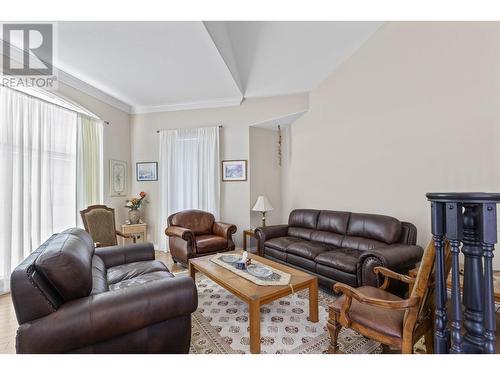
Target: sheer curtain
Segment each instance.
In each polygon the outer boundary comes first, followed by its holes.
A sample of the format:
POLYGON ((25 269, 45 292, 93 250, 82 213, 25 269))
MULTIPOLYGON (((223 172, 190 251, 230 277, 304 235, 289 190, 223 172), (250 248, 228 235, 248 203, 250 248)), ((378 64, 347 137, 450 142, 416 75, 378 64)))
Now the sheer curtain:
POLYGON ((83 226, 79 211, 91 205, 102 203, 103 191, 103 165, 102 161, 103 157, 103 121, 78 113, 77 126, 77 202, 76 219, 79 226, 83 226))
POLYGON ((218 219, 220 207, 219 143, 219 127, 210 127, 209 128, 166 130, 160 132, 160 191, 159 236, 161 249, 167 249, 167 241, 164 233, 167 223, 167 219, 170 214, 187 209, 199 209, 210 212, 218 219))
MULTIPOLYGON (((77 195, 84 194, 79 192, 87 189, 84 179, 79 180, 82 184, 77 183, 77 160, 79 160, 79 143, 86 144, 85 135, 77 136, 85 131, 79 131, 77 113, 22 93, 0 86, 0 229, 0 293, 8 291, 10 274, 14 267, 54 233, 77 225, 77 195)), ((83 156, 88 154, 81 151, 83 156)))

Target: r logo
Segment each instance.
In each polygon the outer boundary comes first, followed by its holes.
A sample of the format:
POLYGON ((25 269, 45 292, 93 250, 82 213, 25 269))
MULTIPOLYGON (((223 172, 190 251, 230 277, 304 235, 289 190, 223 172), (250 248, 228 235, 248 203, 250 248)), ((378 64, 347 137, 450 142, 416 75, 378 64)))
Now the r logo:
POLYGON ((3 74, 13 76, 44 76, 53 74, 53 24, 3 24, 3 74))

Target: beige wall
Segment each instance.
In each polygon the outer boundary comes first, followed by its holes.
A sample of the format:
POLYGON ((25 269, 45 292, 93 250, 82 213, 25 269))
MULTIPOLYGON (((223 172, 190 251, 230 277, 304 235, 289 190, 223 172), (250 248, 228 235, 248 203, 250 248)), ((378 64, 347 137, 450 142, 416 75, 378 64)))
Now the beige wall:
MULTIPOLYGON (((270 225, 281 224, 282 213, 281 212, 281 168, 278 163, 278 131, 256 127, 250 127, 250 168, 252 172, 250 183, 250 198, 249 205, 251 209, 256 201, 259 195, 266 195, 274 209, 266 214, 266 225, 270 225)), ((262 221, 262 216, 260 212, 250 212, 250 223, 252 228, 261 226, 262 221)))
MULTIPOLYGON (((131 144, 132 152, 131 157, 134 168, 137 161, 158 161, 159 155, 159 137, 156 131, 162 129, 190 128, 223 125, 221 133, 221 160, 230 159, 249 159, 249 126, 294 113, 306 110, 308 106, 308 94, 303 94, 287 96, 245 100, 240 106, 219 108, 155 113, 131 115, 131 144)), ((237 245, 241 245, 242 239, 242 231, 250 226, 250 182, 221 182, 221 220, 236 224, 238 228, 235 238, 237 245)), ((144 191, 149 194, 150 204, 144 208, 145 220, 149 226, 149 239, 157 245, 159 232, 164 228, 166 223, 158 223, 158 209, 159 199, 158 182, 136 182, 135 170, 132 177, 132 192, 144 191)), ((248 175, 251 179, 252 171, 249 167, 248 175)))
MULTIPOLYGON (((284 216, 295 207, 308 207, 388 214, 415 223, 418 228, 418 241, 422 246, 430 240, 430 209, 424 193, 435 191, 499 191, 500 61, 500 23, 387 23, 342 66, 311 93, 309 112, 293 124, 285 142, 290 143, 283 174, 284 216)), ((495 267, 500 266, 498 255, 495 267)))
POLYGON ((109 192, 109 160, 113 159, 126 161, 129 167, 128 180, 129 194, 131 184, 130 184, 132 173, 130 161, 130 121, 129 114, 118 109, 80 91, 62 83, 59 83, 58 91, 67 98, 83 106, 95 114, 104 121, 108 121, 110 124, 104 125, 103 138, 103 156, 104 160, 103 171, 103 180, 104 204, 109 206, 115 208, 116 223, 118 229, 127 219, 127 212, 124 206, 126 197, 110 197, 109 192))

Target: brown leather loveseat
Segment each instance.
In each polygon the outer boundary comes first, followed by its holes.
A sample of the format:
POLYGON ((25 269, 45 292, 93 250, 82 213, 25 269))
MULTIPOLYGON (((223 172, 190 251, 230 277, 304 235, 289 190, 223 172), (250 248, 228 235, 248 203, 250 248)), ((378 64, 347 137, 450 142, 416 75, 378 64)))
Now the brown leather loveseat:
POLYGON ((169 237, 169 248, 174 261, 187 265, 190 258, 208 255, 231 250, 234 250, 235 246, 231 236, 237 231, 236 225, 219 222, 216 222, 214 217, 211 213, 199 210, 186 210, 170 215, 167 220, 169 224, 164 233, 169 237))
POLYGON ((259 254, 276 261, 281 262, 317 275, 320 283, 329 287, 339 281, 354 287, 365 285, 376 286, 379 281, 373 270, 375 266, 383 266, 404 274, 419 262, 424 250, 416 244, 416 228, 413 224, 400 221, 392 217, 380 215, 321 210, 298 209, 290 212, 288 225, 279 225, 256 228, 255 234, 258 241, 259 254))
POLYGON ((196 310, 198 301, 196 288, 191 277, 174 277, 163 263, 154 260, 153 244, 136 244, 125 246, 112 246, 95 249, 90 235, 81 229, 75 228, 54 235, 23 261, 11 274, 11 293, 19 326, 16 338, 16 353, 188 353, 191 336, 191 313, 196 310))

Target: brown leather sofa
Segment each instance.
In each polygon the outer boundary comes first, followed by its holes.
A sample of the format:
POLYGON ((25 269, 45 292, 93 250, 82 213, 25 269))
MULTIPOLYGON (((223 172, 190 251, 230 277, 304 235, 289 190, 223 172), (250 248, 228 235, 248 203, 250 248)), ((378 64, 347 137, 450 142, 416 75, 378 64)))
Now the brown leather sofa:
POLYGON ((290 212, 288 225, 279 225, 256 228, 255 234, 258 241, 258 252, 267 258, 290 265, 316 275, 320 283, 329 287, 339 281, 354 287, 366 285, 377 286, 379 281, 373 270, 376 266, 384 266, 400 273, 406 273, 420 261, 424 250, 420 246, 415 246, 417 233, 415 225, 388 216, 334 211, 303 209, 298 209, 290 212))
POLYGON ((16 338, 16 353, 188 353, 191 336, 191 313, 197 309, 197 290, 191 277, 174 277, 163 263, 154 260, 154 250, 152 244, 136 244, 125 246, 114 246, 95 249, 91 236, 81 229, 75 228, 54 235, 23 261, 11 274, 11 294, 19 326, 16 338))
POLYGON ((214 216, 208 212, 197 210, 187 210, 173 214, 168 217, 168 226, 164 232, 169 238, 169 248, 174 261, 187 265, 190 258, 208 255, 231 250, 235 248, 232 236, 237 230, 236 225, 219 222, 216 222, 214 216))

